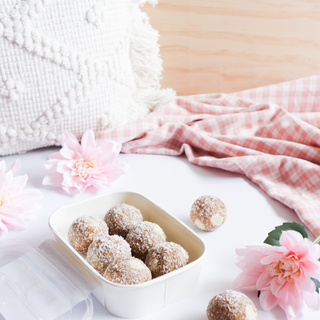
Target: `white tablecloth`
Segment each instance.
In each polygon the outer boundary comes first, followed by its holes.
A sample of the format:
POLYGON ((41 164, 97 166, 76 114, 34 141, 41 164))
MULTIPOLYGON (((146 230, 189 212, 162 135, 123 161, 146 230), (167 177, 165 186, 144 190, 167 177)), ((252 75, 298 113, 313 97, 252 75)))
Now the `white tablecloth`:
MULTIPOLYGON (((241 270, 235 265, 236 259, 235 248, 240 248, 246 244, 263 242, 270 230, 286 221, 299 221, 295 212, 269 197, 254 184, 244 176, 216 169, 201 167, 190 164, 184 156, 177 157, 131 154, 120 154, 120 160, 127 163, 130 168, 129 172, 114 182, 107 190, 99 192, 130 191, 140 193, 159 205, 191 227, 206 243, 208 251, 204 261, 200 279, 197 289, 192 295, 185 299, 161 309, 142 319, 147 320, 176 320, 180 319, 189 320, 206 320, 206 310, 209 300, 216 294, 227 289, 232 289, 232 283, 241 270), (228 215, 225 225, 213 232, 204 232, 195 228, 188 217, 192 203, 198 197, 205 194, 214 195, 220 198, 227 205, 228 215)), ((48 226, 48 217, 57 209, 68 204, 97 195, 92 193, 79 194, 75 196, 68 195, 64 191, 42 186, 42 180, 46 172, 43 163, 49 154, 55 151, 55 148, 47 148, 20 155, 8 156, 3 158, 9 166, 16 158, 20 159, 22 166, 16 175, 27 174, 29 178, 26 188, 36 188, 40 190, 44 197, 40 202, 42 208, 39 212, 36 219, 27 223, 27 229, 23 231, 10 231, 1 235, 0 241, 19 238, 27 240, 39 245, 48 238, 54 238, 48 226)), ((285 313, 279 308, 269 312, 262 311, 255 293, 248 295, 253 301, 257 307, 259 320, 286 319, 285 313)), ((94 297, 94 320, 105 319, 120 319, 110 314, 94 297)), ((298 319, 318 320, 320 316, 320 311, 313 313, 306 311, 298 319)), ((310 239, 314 237, 309 233, 310 239)))

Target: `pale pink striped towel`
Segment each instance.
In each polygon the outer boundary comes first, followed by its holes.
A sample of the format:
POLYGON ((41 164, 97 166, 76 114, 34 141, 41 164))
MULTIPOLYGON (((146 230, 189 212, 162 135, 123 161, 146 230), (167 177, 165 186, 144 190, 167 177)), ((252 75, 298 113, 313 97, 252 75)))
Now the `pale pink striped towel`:
POLYGON ((190 162, 198 165, 213 167, 244 174, 268 194, 296 211, 302 222, 316 235, 320 232, 320 74, 311 77, 231 94, 208 94, 179 97, 162 106, 145 118, 112 131, 96 133, 99 139, 111 139, 122 143, 122 153, 142 153, 168 155, 179 155, 184 152, 190 162))

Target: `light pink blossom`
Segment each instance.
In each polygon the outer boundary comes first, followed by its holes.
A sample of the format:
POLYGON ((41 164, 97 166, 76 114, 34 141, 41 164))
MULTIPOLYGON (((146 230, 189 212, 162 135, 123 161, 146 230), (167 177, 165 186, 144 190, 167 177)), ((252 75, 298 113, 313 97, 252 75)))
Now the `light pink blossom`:
POLYGON ((49 155, 49 160, 44 163, 45 168, 50 172, 43 179, 43 185, 51 185, 61 187, 70 194, 79 192, 83 192, 88 188, 92 188, 101 189, 106 187, 113 181, 126 172, 128 168, 127 165, 118 161, 117 157, 121 149, 121 144, 113 141, 103 141, 97 145, 93 130, 87 130, 84 134, 81 141, 81 146, 75 136, 68 131, 64 131, 62 138, 62 147, 59 152, 49 155))
POLYGON ((26 220, 30 220, 35 218, 35 213, 40 207, 36 201, 42 198, 42 194, 37 189, 31 189, 23 190, 28 179, 27 175, 13 177, 13 175, 20 167, 20 161, 16 160, 12 166, 7 169, 5 161, 1 159, 0 164, 0 230, 7 232, 9 226, 14 228, 25 229, 26 225, 26 220))
POLYGON ((244 249, 237 249, 236 251, 240 258, 238 265, 243 271, 236 279, 234 283, 234 288, 246 291, 260 291, 260 295, 259 299, 262 308, 267 311, 271 310, 278 305, 286 312, 288 319, 298 317, 305 305, 315 310, 320 309, 320 300, 314 283, 310 277, 320 280, 320 263, 318 260, 320 256, 320 246, 303 237, 299 232, 290 230, 288 231, 283 231, 279 240, 281 246, 273 246, 266 244, 252 245, 248 246, 244 249))

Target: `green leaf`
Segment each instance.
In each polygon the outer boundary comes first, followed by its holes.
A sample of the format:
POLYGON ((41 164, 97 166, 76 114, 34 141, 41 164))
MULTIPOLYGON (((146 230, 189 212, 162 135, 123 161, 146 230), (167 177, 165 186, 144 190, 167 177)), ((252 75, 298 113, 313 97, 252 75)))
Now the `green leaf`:
POLYGON ((293 230, 299 232, 303 237, 304 238, 308 238, 308 235, 303 225, 300 224, 295 222, 286 222, 281 225, 282 226, 276 226, 274 230, 268 233, 268 237, 264 240, 264 243, 269 244, 275 246, 280 246, 279 240, 281 235, 282 231, 293 230))
POLYGON ((311 279, 315 284, 316 288, 316 292, 319 293, 320 284, 319 280, 316 279, 311 277, 311 279))

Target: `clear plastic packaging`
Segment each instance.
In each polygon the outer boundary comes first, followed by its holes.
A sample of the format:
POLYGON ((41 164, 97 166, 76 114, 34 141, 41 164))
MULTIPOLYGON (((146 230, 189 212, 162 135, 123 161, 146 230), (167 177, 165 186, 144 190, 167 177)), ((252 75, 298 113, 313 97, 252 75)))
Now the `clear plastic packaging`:
POLYGON ((0 243, 0 319, 11 320, 23 319, 26 320, 53 320, 58 319, 63 316, 63 319, 78 319, 88 320, 92 318, 93 311, 91 293, 94 288, 94 284, 88 280, 86 274, 82 273, 80 269, 72 265, 72 261, 65 254, 64 250, 53 240, 47 240, 38 247, 35 246, 22 240, 9 240, 0 243), (79 303, 85 304, 86 308, 81 308, 82 312, 86 310, 84 314, 79 314, 79 303))

